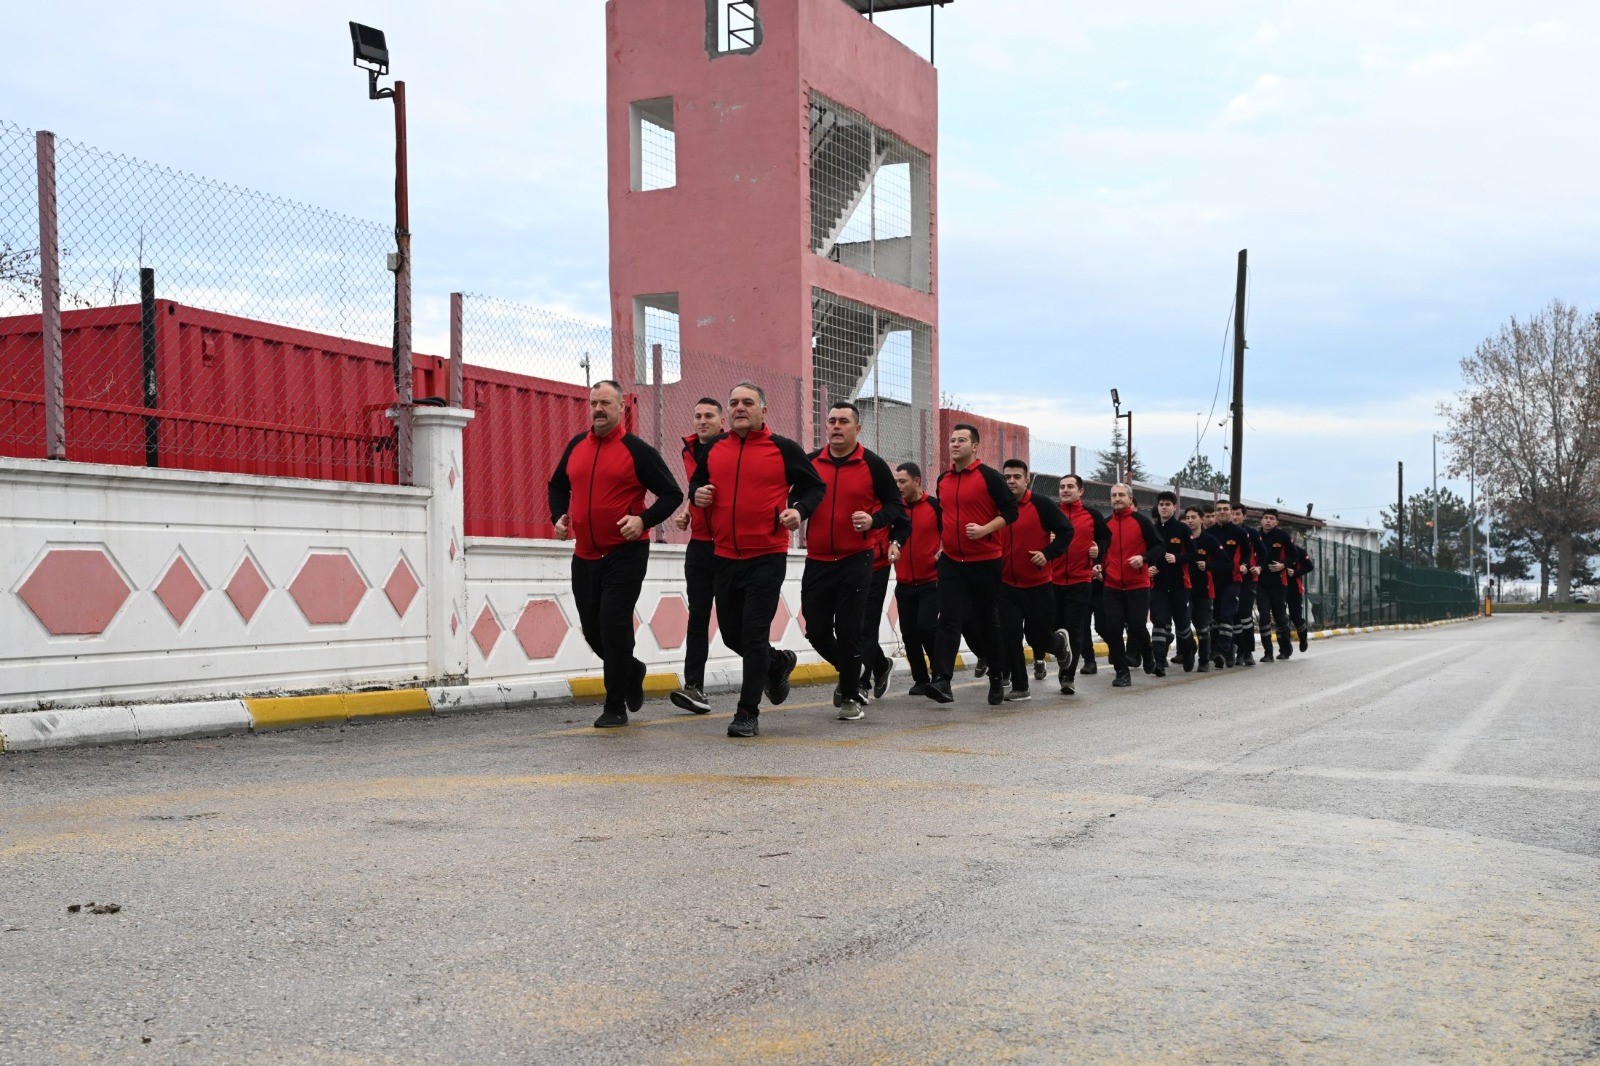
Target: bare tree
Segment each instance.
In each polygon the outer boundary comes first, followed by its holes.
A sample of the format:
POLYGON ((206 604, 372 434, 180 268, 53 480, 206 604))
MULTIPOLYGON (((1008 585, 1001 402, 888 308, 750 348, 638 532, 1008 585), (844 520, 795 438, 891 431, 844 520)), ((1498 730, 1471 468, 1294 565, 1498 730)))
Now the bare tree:
POLYGON ((1574 539, 1600 528, 1600 316, 1581 313, 1557 299, 1528 320, 1513 318, 1460 363, 1466 387, 1439 408, 1450 424, 1446 436, 1451 451, 1450 472, 1457 477, 1472 471, 1505 519, 1554 544, 1557 563, 1556 600, 1569 600, 1574 572, 1574 539))

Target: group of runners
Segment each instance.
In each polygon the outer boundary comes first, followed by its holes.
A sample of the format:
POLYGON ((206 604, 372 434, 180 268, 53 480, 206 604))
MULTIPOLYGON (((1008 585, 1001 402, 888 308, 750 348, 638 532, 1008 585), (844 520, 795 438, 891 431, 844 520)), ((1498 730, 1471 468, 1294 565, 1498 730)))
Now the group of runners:
POLYGON ((682 687, 670 694, 674 705, 702 715, 713 710, 704 685, 713 606, 724 643, 742 658, 742 679, 728 736, 758 736, 760 707, 786 701, 797 656, 768 639, 786 575, 791 534, 806 525, 800 609, 808 642, 839 674, 832 701, 841 720, 856 721, 889 693, 895 667, 878 640, 892 569, 900 633, 912 675, 909 695, 948 705, 963 638, 976 657, 976 676, 987 677, 989 705, 1032 699, 1031 681, 1045 681, 1053 657, 1060 693, 1074 695, 1079 676, 1099 672, 1093 632, 1104 638, 1113 687, 1130 687, 1134 668, 1160 678, 1174 665, 1200 672, 1255 664, 1259 609, 1261 658, 1270 661, 1308 650, 1302 579, 1313 564, 1270 507, 1249 527, 1238 501, 1180 507, 1175 493, 1161 492, 1152 515, 1137 510, 1130 485, 1113 485, 1109 514, 1084 505, 1082 478, 1062 476, 1056 499, 1034 493, 1027 462, 1013 457, 996 469, 979 460, 980 430, 959 422, 948 436, 949 464, 928 488, 918 463, 891 465, 860 443, 860 410, 844 401, 825 412, 824 446, 811 453, 767 428, 764 390, 750 381, 736 384, 726 401, 701 398, 682 448, 688 500, 660 452, 623 428, 624 396, 616 381, 601 381, 589 392, 590 428, 570 441, 548 481, 548 501, 557 537, 575 541, 570 580, 584 638, 604 665, 605 703, 596 728, 625 727, 644 702, 645 665, 634 656, 633 613, 647 569, 651 528, 669 520, 690 535, 684 567, 688 614, 682 687))

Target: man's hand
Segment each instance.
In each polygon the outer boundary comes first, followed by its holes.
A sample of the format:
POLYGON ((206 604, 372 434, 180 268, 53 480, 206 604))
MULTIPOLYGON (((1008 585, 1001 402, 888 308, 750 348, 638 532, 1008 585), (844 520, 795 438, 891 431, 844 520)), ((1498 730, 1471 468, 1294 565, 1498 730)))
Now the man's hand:
POLYGON ((1275 573, 1282 571, 1286 568, 1282 562, 1274 562, 1269 564, 1269 570, 1275 573))
POLYGON ((627 541, 637 540, 641 535, 644 529, 641 516, 627 515, 618 520, 617 527, 622 537, 627 541))
POLYGON ((712 502, 714 494, 714 485, 708 484, 697 489, 694 495, 694 505, 704 508, 710 506, 712 502))
POLYGON ((891 541, 888 550, 887 557, 890 563, 893 564, 897 562, 901 555, 901 545, 897 542, 891 541))
POLYGON ((1207 564, 1205 560, 1203 559, 1197 561, 1198 568, 1201 572, 1205 572, 1207 564))
POLYGON ((976 523, 968 523, 965 528, 965 532, 969 539, 974 540, 978 540, 987 535, 983 526, 976 523))
POLYGON ((1099 556, 1100 551, 1098 543, 1091 542, 1088 548, 1088 557, 1092 560, 1097 560, 1099 556))
POLYGON ((1287 573, 1288 576, 1291 577, 1295 576, 1295 570, 1292 568, 1288 568, 1287 573))
POLYGON ((563 514, 554 522, 554 527, 556 539, 565 541, 570 535, 570 524, 568 514, 563 514))
POLYGON ((786 529, 792 531, 796 530, 800 527, 802 520, 800 512, 794 508, 788 508, 780 513, 779 518, 780 524, 786 529))
POLYGON ((1030 554, 1030 559, 1035 567, 1042 569, 1048 564, 1043 551, 1035 551, 1030 554))
POLYGON ((1258 577, 1262 569, 1258 566, 1253 566, 1249 568, 1252 576, 1258 577))
POLYGON ((1177 560, 1174 554, 1170 552, 1164 554, 1165 561, 1169 564, 1175 564, 1177 560))
POLYGON ((871 528, 873 519, 872 515, 863 511, 855 511, 851 517, 851 523, 853 528, 859 532, 865 532, 871 528))
POLYGON ((1136 571, 1141 570, 1145 567, 1145 562, 1142 556, 1136 555, 1126 559, 1126 564, 1132 569, 1136 571))
POLYGON ((686 508, 677 515, 674 519, 675 528, 681 531, 687 530, 690 526, 691 516, 689 510, 686 508))
POLYGON ((1154 579, 1159 573, 1159 567, 1155 565, 1151 565, 1148 567, 1149 575, 1154 579))

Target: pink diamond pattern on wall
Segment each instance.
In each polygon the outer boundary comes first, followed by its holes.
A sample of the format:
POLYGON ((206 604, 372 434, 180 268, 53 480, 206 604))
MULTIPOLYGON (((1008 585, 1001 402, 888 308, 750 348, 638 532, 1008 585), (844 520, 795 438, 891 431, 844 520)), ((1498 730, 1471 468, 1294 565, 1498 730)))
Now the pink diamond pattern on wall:
POLYGON ((549 659, 555 657, 570 627, 558 602, 548 599, 530 600, 523 609, 514 628, 515 636, 529 659, 549 659))
POLYGON ((181 628, 206 590, 184 555, 179 554, 172 562, 153 591, 155 596, 181 628))
POLYGON ((396 563, 384 587, 385 594, 398 615, 403 618, 421 586, 403 555, 396 563))
POLYGON ((270 586, 253 559, 247 554, 237 568, 225 588, 225 592, 245 622, 249 623, 270 590, 270 586))
POLYGON ((490 606, 486 602, 470 632, 483 657, 488 658, 503 631, 490 606))
POLYGON ((349 621, 368 589, 367 583, 348 554, 342 551, 312 553, 288 587, 291 596, 309 623, 314 625, 343 624, 349 621))
POLYGON ((683 597, 678 594, 669 594, 661 597, 652 615, 649 625, 658 646, 663 649, 674 649, 682 646, 686 638, 688 618, 688 610, 683 597))
POLYGON ((891 595, 887 613, 890 624, 894 631, 898 633, 900 631, 899 624, 899 618, 897 602, 891 595))
POLYGON ((18 590, 16 594, 52 635, 98 635, 105 631, 133 590, 101 546, 85 548, 50 548, 18 590))

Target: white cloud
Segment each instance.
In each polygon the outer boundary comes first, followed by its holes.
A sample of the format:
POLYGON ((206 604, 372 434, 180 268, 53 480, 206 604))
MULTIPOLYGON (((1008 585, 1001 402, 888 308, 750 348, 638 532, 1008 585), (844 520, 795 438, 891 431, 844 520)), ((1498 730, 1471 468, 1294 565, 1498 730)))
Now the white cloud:
POLYGON ((1286 81, 1277 75, 1268 73, 1258 77, 1249 90, 1235 97, 1227 104, 1218 120, 1224 126, 1241 125, 1262 117, 1279 113, 1284 110, 1287 100, 1286 81))

